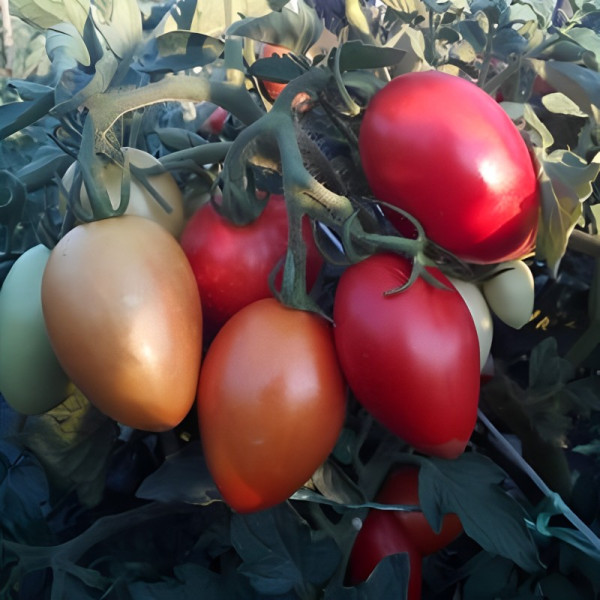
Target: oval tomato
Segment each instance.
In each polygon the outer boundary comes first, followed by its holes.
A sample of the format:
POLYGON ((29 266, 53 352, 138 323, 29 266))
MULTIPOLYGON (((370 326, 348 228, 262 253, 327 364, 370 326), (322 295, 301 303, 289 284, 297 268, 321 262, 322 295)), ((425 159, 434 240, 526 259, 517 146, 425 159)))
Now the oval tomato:
MULTIPOLYGON (((171 212, 165 211, 157 202, 146 188, 132 175, 130 179, 129 203, 125 214, 141 216, 156 221, 176 237, 181 233, 184 225, 184 210, 182 194, 173 176, 169 172, 165 171, 157 175, 148 176, 149 183, 171 208, 171 212)), ((101 177, 114 209, 118 207, 121 199, 122 171, 120 167, 113 163, 106 163, 103 168, 101 177)), ((141 168, 148 168, 160 165, 159 161, 149 153, 135 148, 123 147, 122 151, 132 165, 141 168)), ((63 176, 63 184, 68 191, 71 187, 75 173, 76 163, 72 163, 63 176)), ((81 194, 81 202, 84 209, 91 210, 88 195, 82 183, 81 194)))
POLYGON ((69 380, 58 362, 49 340, 42 311, 41 292, 42 278, 50 253, 48 248, 40 244, 29 249, 16 260, 8 274, 0 290, 0 391, 6 400, 16 411, 27 415, 44 413, 60 403, 67 397, 69 380))
POLYGON ((334 300, 335 341, 343 372, 358 401, 376 418, 393 432, 420 451, 445 458, 454 458, 463 452, 474 428, 477 414, 480 374, 479 344, 473 320, 466 304, 447 278, 436 269, 428 271, 451 289, 437 288, 420 278, 405 291, 389 295, 383 295, 407 282, 412 266, 406 258, 391 254, 377 254, 349 267, 341 276, 334 300))
MULTIPOLYGON (((205 337, 210 339, 229 317, 253 301, 273 296, 269 286, 269 276, 278 263, 284 259, 288 240, 288 226, 286 206, 282 196, 273 196, 260 216, 247 226, 236 226, 219 215, 210 203, 203 205, 188 221, 180 239, 181 245, 192 267, 203 304, 205 337)), ((307 284, 309 288, 314 284, 323 261, 312 238, 310 228, 305 227, 304 237, 307 248, 307 284)))
POLYGON ((350 584, 355 585, 366 580, 380 561, 387 556, 402 553, 408 553, 410 570, 406 596, 406 600, 421 600, 422 576, 422 557, 408 535, 395 518, 393 514, 387 511, 371 510, 364 521, 353 545, 348 564, 348 578, 350 584))
POLYGON ((529 321, 533 312, 535 300, 535 284, 533 275, 525 262, 521 261, 510 261, 498 266, 487 280, 483 281, 482 288, 483 294, 493 313, 502 321, 513 328, 520 329, 529 321))
POLYGON ((42 307, 50 340, 59 361, 73 382, 96 407, 112 418, 131 427, 154 431, 169 430, 183 419, 194 403, 201 356, 202 338, 201 304, 191 268, 177 241, 162 227, 148 219, 135 216, 122 216, 76 226, 61 239, 51 253, 42 280, 42 307))
MULTIPOLYGON (((533 248, 536 236, 539 208, 539 189, 536 173, 529 150, 518 130, 503 109, 487 94, 471 82, 446 73, 428 71, 403 74, 395 78, 374 96, 367 107, 359 132, 359 150, 365 174, 375 197, 411 213, 423 226, 430 239, 464 260, 476 263, 493 263, 521 257, 533 248)), ((402 218, 392 210, 383 208, 390 220, 399 227, 403 226, 402 218)))
POLYGON ((252 512, 273 506, 285 500, 307 481, 332 450, 340 433, 345 415, 345 384, 338 365, 330 326, 324 319, 314 314, 285 307, 272 297, 252 303, 234 315, 219 332, 209 348, 201 371, 198 390, 198 413, 201 437, 208 467, 226 502, 238 512, 252 512))
MULTIPOLYGON (((439 533, 434 531, 422 512, 394 511, 392 513, 422 556, 426 556, 436 552, 445 547, 461 533, 463 528, 457 515, 452 513, 444 515, 439 533)), ((377 496, 377 501, 384 504, 398 504, 420 506, 419 493, 419 471, 418 467, 406 465, 394 469, 387 478, 377 496)))

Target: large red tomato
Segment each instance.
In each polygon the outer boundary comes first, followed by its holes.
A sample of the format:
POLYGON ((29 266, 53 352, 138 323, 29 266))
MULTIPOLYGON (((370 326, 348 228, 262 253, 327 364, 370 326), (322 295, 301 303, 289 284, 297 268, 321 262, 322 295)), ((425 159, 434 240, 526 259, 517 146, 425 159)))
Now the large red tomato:
POLYGON ((252 512, 273 506, 285 500, 307 481, 332 450, 341 430, 345 415, 345 384, 338 364, 330 325, 318 315, 285 307, 272 297, 252 303, 234 315, 218 333, 208 350, 200 376, 198 391, 198 413, 201 437, 209 469, 226 502, 238 512, 252 512))
MULTIPOLYGON (((236 226, 219 215, 211 204, 204 205, 188 221, 180 241, 194 272, 202 301, 206 338, 212 337, 228 318, 245 306, 256 300, 273 296, 269 287, 269 275, 286 254, 288 238, 288 226, 286 206, 282 196, 273 196, 259 217, 247 226, 236 226)), ((310 288, 315 281, 323 262, 307 225, 304 232, 304 237, 307 248, 307 284, 310 288)))
POLYGON ((384 293, 400 286, 408 280, 412 264, 406 259, 394 254, 377 254, 348 268, 341 276, 334 301, 335 342, 342 368, 350 387, 363 406, 392 431, 420 451, 445 458, 454 458, 463 452, 473 430, 476 420, 480 380, 479 365, 479 345, 476 330, 468 308, 461 296, 438 270, 430 268, 430 272, 451 289, 437 288, 420 278, 406 290, 389 296, 384 293))
POLYGON ((403 553, 408 553, 410 570, 406 596, 407 600, 421 600, 422 576, 422 557, 414 544, 391 512, 378 510, 371 510, 362 525, 353 545, 348 564, 348 575, 349 583, 354 585, 366 580, 380 561, 387 556, 403 553))
MULTIPOLYGON (((430 239, 464 260, 476 263, 493 263, 518 258, 530 251, 535 243, 539 210, 539 188, 536 173, 529 150, 518 130, 503 109, 486 93, 469 81, 442 72, 428 71, 404 74, 392 80, 373 97, 364 115, 359 134, 359 147, 362 164, 371 189, 378 199, 403 209, 420 221, 430 239)), ((404 226, 402 218, 392 210, 384 209, 392 222, 400 228, 404 226)))
MULTIPOLYGON (((392 511, 393 514, 421 555, 426 556, 436 552, 445 547, 457 537, 462 531, 462 525, 457 515, 452 513, 444 515, 440 532, 435 532, 421 511, 392 511)), ((407 465, 395 468, 387 478, 377 496, 377 501, 384 504, 398 504, 420 506, 418 487, 419 475, 418 467, 407 465)))

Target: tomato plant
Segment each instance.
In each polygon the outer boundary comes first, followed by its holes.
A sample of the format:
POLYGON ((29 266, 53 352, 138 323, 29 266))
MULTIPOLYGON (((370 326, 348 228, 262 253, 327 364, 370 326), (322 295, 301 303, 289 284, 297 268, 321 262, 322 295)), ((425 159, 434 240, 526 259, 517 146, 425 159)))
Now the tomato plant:
POLYGON ((36 414, 45 412, 66 399, 69 380, 57 360, 49 340, 42 311, 41 294, 42 277, 51 251, 41 244, 31 248, 19 257, 10 270, 0 290, 0 391, 9 404, 22 414, 36 414))
POLYGON ((179 244, 164 228, 148 219, 127 215, 79 225, 67 233, 53 249, 43 275, 41 293, 43 312, 51 344, 61 365, 73 382, 93 404, 110 417, 130 427, 155 431, 173 428, 186 416, 194 402, 201 355, 202 322, 201 305, 193 274, 179 244))
MULTIPOLYGON (((455 76, 433 71, 400 74, 372 98, 361 123, 359 141, 362 164, 374 196, 408 212, 420 221, 430 239, 464 260, 476 263, 493 263, 518 258, 531 251, 535 243, 540 208, 537 175, 529 150, 520 133, 503 109, 487 94, 472 83, 455 76)), ((399 218, 393 210, 384 208, 391 221, 396 222, 399 218)))
POLYGON ((372 510, 366 517, 354 542, 348 564, 348 576, 350 584, 356 584, 366 580, 380 561, 387 556, 402 553, 407 553, 409 561, 409 578, 406 595, 406 600, 421 600, 422 578, 422 556, 406 532, 392 514, 386 511, 372 510))
MULTIPOLYGON (((210 203, 203 205, 189 220, 181 236, 180 242, 193 270, 203 304, 204 323, 206 330, 205 335, 208 339, 235 313, 253 301, 272 296, 269 279, 274 270, 281 267, 287 249, 288 225, 285 203, 282 197, 276 195, 271 198, 258 218, 246 226, 236 226, 220 215, 210 203)), ((312 239, 310 228, 305 222, 304 237, 307 247, 307 284, 310 288, 314 283, 323 262, 322 258, 312 239)), ((277 290, 281 283, 281 271, 273 281, 277 290)))
POLYGON ((407 259, 391 254, 378 254, 348 268, 340 278, 334 302, 335 341, 342 368, 350 387, 359 401, 378 419, 391 430, 420 451, 448 458, 457 457, 464 449, 475 425, 479 388, 479 343, 472 317, 461 296, 441 273, 429 270, 438 280, 451 289, 440 289, 420 279, 403 292, 385 295, 403 284, 409 279, 411 264, 407 259))
POLYGON ((272 297, 252 303, 234 315, 218 333, 208 350, 200 375, 198 390, 198 412, 201 437, 209 469, 226 502, 238 512, 253 512, 273 506, 285 500, 309 479, 318 466, 327 458, 339 436, 345 415, 345 383, 340 371, 329 324, 319 316, 285 307, 272 297))
MULTIPOLYGON (((394 511, 393 514, 417 550, 423 557, 434 553, 445 547, 457 537, 462 531, 462 526, 456 514, 451 513, 445 515, 439 532, 434 531, 421 511, 394 511)), ((391 504, 420 506, 419 495, 419 471, 418 467, 407 465, 394 468, 385 481, 377 496, 377 501, 386 504, 391 504)))
MULTIPOLYGON (((182 194, 173 176, 167 170, 157 174, 148 176, 148 184, 167 204, 171 208, 169 213, 161 207, 148 189, 132 174, 130 178, 129 201, 126 214, 141 216, 155 221, 163 226, 174 236, 178 237, 184 227, 184 214, 182 194)), ((121 189, 123 182, 123 175, 122 168, 114 162, 107 161, 103 166, 100 178, 107 191, 113 208, 117 208, 121 200, 121 189)), ((155 168, 160 167, 160 162, 149 153, 136 148, 124 147, 122 152, 130 164, 141 169, 155 168)), ((73 163, 67 170, 63 177, 63 183, 68 192, 71 188, 78 163, 73 163)), ((84 210, 90 211, 90 202, 86 189, 82 183, 80 195, 81 204, 84 210)))

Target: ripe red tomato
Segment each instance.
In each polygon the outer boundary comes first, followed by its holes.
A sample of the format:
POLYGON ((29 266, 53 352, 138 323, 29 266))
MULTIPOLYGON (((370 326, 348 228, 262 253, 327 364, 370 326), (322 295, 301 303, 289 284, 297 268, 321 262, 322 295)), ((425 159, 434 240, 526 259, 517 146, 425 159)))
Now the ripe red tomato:
POLYGON ((409 537, 391 512, 378 510, 371 510, 363 523, 354 543, 348 562, 348 578, 350 584, 355 585, 366 580, 380 561, 387 556, 402 553, 407 553, 409 557, 410 570, 408 588, 406 596, 407 600, 421 600, 422 576, 422 557, 409 537))
POLYGON ((463 452, 476 422, 480 380, 479 363, 479 345, 475 326, 467 306, 460 295, 442 273, 432 268, 429 272, 448 286, 449 290, 435 287, 419 277, 407 290, 389 296, 383 293, 403 285, 410 275, 411 265, 407 259, 394 254, 377 254, 349 267, 341 276, 336 293, 333 312, 336 349, 347 381, 359 402, 376 418, 393 432, 420 451, 445 458, 454 458, 463 452))
MULTIPOLYGON (((424 556, 434 553, 445 547, 457 537, 462 531, 462 524, 456 514, 446 514, 442 521, 442 526, 438 534, 433 530, 422 512, 394 511, 392 513, 420 554, 424 556)), ((418 467, 406 465, 394 469, 387 478, 377 496, 377 501, 384 504, 399 504, 420 506, 418 486, 419 471, 418 467)))
POLYGON ((200 376, 198 390, 198 413, 201 437, 208 467, 226 502, 238 512, 252 512, 273 506, 284 501, 307 481, 332 450, 341 430, 345 415, 345 384, 338 364, 330 325, 318 315, 285 307, 272 297, 252 303, 234 315, 218 333, 208 350, 200 376))
POLYGON ((100 410, 117 421, 134 428, 152 431, 164 431, 178 425, 193 406, 200 367, 202 344, 202 319, 200 298, 188 261, 176 240, 164 227, 144 217, 126 215, 80 225, 69 231, 52 250, 42 278, 41 297, 44 318, 51 344, 61 365, 74 384, 100 410))
MULTIPOLYGON (((428 71, 404 74, 395 78, 374 96, 366 110, 359 133, 359 151, 366 176, 375 197, 411 213, 423 226, 430 239, 464 260, 476 263, 493 263, 521 257, 534 247, 539 211, 539 187, 530 152, 520 133, 503 109, 486 93, 469 81, 442 72, 428 71)), ((402 226, 402 218, 392 210, 383 208, 392 223, 402 226)))
MULTIPOLYGON (((211 204, 203 205, 189 220, 180 239, 181 245, 192 267, 202 300, 204 318, 205 338, 210 339, 228 318, 245 306, 256 300, 273 296, 269 287, 269 275, 285 255, 287 247, 288 225, 286 207, 282 196, 273 196, 259 217, 249 225, 237 227, 219 215, 211 204)), ((304 237, 307 248, 307 284, 309 288, 314 284, 323 261, 306 222, 304 237)), ((279 276, 275 283, 282 281, 279 276)))

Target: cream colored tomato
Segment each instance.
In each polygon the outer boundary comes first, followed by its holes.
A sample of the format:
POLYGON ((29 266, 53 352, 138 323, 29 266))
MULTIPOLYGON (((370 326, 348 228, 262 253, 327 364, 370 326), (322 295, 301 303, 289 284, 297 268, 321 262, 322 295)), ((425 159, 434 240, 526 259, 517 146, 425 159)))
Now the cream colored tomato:
POLYGON ((476 328, 479 341, 480 359, 480 370, 482 370, 488 358, 490 352, 493 336, 493 323, 491 314, 489 308, 483 295, 479 289, 475 284, 452 277, 448 277, 467 305, 473 318, 476 328))
POLYGON ((482 285, 482 291, 491 310, 498 318, 511 327, 518 329, 522 327, 530 320, 534 306, 534 279, 529 267, 522 261, 516 260, 500 264, 490 278, 486 279, 482 285))
MULTIPOLYGON (((161 174, 148 177, 149 182, 155 190, 171 207, 171 212, 166 212, 152 196, 148 190, 132 175, 130 182, 130 193, 129 202, 126 214, 141 216, 156 221, 177 237, 181 233, 184 223, 184 212, 182 194, 174 178, 169 172, 165 171, 161 174)), ((109 162, 104 166, 102 178, 111 201, 113 208, 117 208, 121 198, 122 170, 118 165, 109 162)), ((122 151, 132 165, 142 168, 148 168, 160 165, 159 161, 147 152, 134 148, 123 147, 122 151)), ((67 190, 71 189, 77 163, 73 163, 63 177, 63 184, 67 190)), ((90 210, 89 198, 82 184, 81 197, 81 203, 86 210, 90 210)))
POLYGON ((153 431, 167 430, 177 425, 187 414, 194 402, 201 357, 202 324, 201 303, 192 270, 178 242, 163 228, 150 220, 135 216, 122 216, 76 226, 62 238, 51 253, 42 281, 42 306, 49 337, 60 363, 73 382, 96 407, 117 421, 134 428, 153 431))
POLYGON ((0 290, 0 391, 9 405, 20 413, 27 415, 44 413, 60 403, 67 397, 69 380, 60 365, 50 344, 42 312, 41 293, 41 284, 43 273, 51 251, 43 245, 38 245, 31 248, 18 258, 9 272, 0 290))

